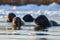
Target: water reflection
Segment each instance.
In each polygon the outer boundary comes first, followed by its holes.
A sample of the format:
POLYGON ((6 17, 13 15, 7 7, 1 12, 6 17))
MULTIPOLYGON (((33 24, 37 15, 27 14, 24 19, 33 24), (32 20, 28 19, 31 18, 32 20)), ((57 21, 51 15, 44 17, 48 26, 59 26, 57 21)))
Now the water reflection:
POLYGON ((37 40, 47 40, 47 38, 36 38, 38 39, 34 39, 37 40))
POLYGON ((42 38, 39 40, 48 40, 46 38, 42 38))

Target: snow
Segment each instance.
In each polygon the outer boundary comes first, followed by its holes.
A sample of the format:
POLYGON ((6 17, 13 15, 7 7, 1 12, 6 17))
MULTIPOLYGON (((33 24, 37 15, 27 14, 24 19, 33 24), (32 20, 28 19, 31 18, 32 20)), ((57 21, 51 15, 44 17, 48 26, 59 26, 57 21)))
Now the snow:
POLYGON ((47 10, 52 11, 56 11, 60 10, 60 5, 54 2, 54 3, 49 4, 51 5, 41 5, 39 6, 34 4, 30 4, 21 6, 16 6, 4 5, 0 5, 0 9, 9 10, 15 10, 28 11, 36 11, 40 10, 43 11, 47 10))
POLYGON ((46 5, 40 5, 39 8, 39 10, 43 11, 48 10, 48 6, 46 5))
POLYGON ((49 4, 51 5, 40 5, 40 6, 33 4, 29 4, 21 6, 16 6, 4 5, 0 5, 0 15, 3 15, 4 16, 11 12, 12 12, 19 15, 19 14, 23 15, 30 14, 33 16, 41 15, 42 14, 48 16, 60 16, 60 11, 59 13, 60 9, 60 5, 54 2, 54 3, 49 4))
POLYGON ((48 6, 50 11, 59 11, 60 9, 60 5, 56 3, 53 3, 48 6))

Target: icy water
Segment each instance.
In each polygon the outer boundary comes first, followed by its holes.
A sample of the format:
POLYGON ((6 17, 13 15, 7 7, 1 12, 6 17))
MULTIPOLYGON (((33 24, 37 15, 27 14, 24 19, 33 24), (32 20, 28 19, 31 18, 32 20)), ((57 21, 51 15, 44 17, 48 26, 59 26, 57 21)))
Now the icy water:
MULTIPOLYGON (((49 35, 35 35, 34 33, 36 33, 35 31, 33 31, 34 26, 33 25, 36 25, 32 22, 32 23, 27 23, 25 22, 25 25, 29 25, 29 26, 22 26, 22 31, 17 30, 18 31, 8 30, 8 28, 12 28, 12 23, 7 23, 5 22, 5 18, 0 18, 0 40, 60 40, 60 26, 56 26, 56 27, 51 27, 47 29, 48 30, 48 32, 42 32, 42 31, 39 31, 41 33, 49 34, 49 35), (17 33, 17 34, 14 34, 14 33, 17 33), (29 33, 29 32, 31 32, 29 33), (31 25, 31 26, 30 25, 31 25), (30 34, 31 33, 31 34, 30 34)), ((53 20, 60 24, 60 17, 48 17, 49 20, 53 20)), ((37 32, 37 33, 39 33, 37 32)))

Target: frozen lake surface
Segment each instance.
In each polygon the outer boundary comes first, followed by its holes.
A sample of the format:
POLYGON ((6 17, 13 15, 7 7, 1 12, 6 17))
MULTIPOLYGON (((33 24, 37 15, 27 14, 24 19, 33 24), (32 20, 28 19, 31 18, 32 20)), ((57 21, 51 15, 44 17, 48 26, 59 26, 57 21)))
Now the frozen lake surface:
MULTIPOLYGON (((20 30, 14 30, 16 31, 10 30, 10 31, 6 28, 12 28, 12 23, 7 23, 5 22, 5 18, 0 18, 0 28, 1 28, 5 28, 3 30, 1 29, 0 32, 0 40, 60 40, 60 26, 52 27, 51 27, 47 29, 48 31, 49 32, 45 32, 39 31, 40 32, 33 31, 34 26, 22 26, 22 30, 18 31, 20 30), (50 35, 36 35, 36 33, 41 33, 48 34, 50 35), (14 33, 15 33, 15 34, 14 35, 14 33), (17 33, 17 34, 16 35, 16 33, 17 33), (41 39, 42 38, 44 39, 41 39)), ((60 24, 60 17, 48 17, 49 20, 53 20, 60 24)), ((30 23, 26 23, 25 21, 25 25, 36 25, 32 22, 30 23)))

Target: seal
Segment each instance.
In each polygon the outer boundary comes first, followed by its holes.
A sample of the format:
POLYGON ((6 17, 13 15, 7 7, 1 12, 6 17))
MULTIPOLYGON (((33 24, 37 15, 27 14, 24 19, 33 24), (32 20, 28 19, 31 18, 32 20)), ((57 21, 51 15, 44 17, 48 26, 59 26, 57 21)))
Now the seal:
POLYGON ((23 24, 22 20, 18 17, 14 17, 12 23, 12 29, 15 30, 20 30, 22 25, 23 25, 23 24))
POLYGON ((39 15, 34 21, 35 24, 42 26, 47 27, 51 26, 49 21, 47 17, 44 15, 39 15))
POLYGON ((29 14, 28 14, 24 16, 23 19, 25 22, 33 22, 34 18, 29 14))
POLYGON ((13 18, 17 16, 13 13, 9 13, 6 18, 6 22, 12 22, 13 18))
POLYGON ((37 31, 48 28, 49 27, 51 27, 51 25, 48 19, 45 15, 39 15, 34 21, 34 22, 37 26, 33 29, 36 31, 37 31))

